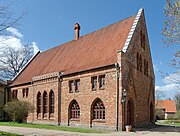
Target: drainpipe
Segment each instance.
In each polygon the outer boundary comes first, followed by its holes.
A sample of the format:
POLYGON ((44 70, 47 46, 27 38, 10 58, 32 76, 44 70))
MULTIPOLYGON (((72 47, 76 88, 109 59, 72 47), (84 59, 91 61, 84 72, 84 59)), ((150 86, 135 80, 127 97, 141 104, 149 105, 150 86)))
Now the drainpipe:
MULTIPOLYGON (((33 93, 33 105, 35 108, 34 101, 34 84, 32 80, 31 85, 32 83, 33 93)), ((34 121, 34 114, 35 110, 33 113, 32 122, 31 123, 35 122, 34 121)))
POLYGON ((118 131, 119 125, 119 64, 117 63, 115 63, 116 73, 116 131, 118 131))
POLYGON ((58 76, 58 126, 60 126, 61 120, 61 84, 62 80, 61 77, 63 74, 61 71, 58 76))

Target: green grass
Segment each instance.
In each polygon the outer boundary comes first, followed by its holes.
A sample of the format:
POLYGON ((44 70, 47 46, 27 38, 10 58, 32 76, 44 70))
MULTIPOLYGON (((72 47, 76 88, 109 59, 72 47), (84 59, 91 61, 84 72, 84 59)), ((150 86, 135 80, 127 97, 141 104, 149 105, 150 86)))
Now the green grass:
POLYGON ((22 127, 34 128, 47 129, 55 130, 66 131, 73 132, 88 133, 107 133, 106 131, 91 129, 82 128, 78 128, 63 126, 45 125, 47 124, 36 124, 24 123, 8 122, 0 122, 0 126, 7 126, 22 127))
POLYGON ((5 132, 0 131, 0 136, 22 136, 20 135, 11 133, 5 132))
POLYGON ((176 126, 180 127, 180 120, 160 120, 156 122, 158 123, 156 124, 163 125, 176 126))

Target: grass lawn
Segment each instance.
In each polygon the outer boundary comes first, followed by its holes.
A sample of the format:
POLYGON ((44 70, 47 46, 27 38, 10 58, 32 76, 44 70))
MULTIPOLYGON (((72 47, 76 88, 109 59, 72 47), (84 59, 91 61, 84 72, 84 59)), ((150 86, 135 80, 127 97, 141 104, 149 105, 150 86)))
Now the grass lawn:
POLYGON ((162 125, 176 126, 180 127, 180 120, 159 120, 158 119, 157 124, 162 125))
POLYGON ((22 136, 20 135, 11 133, 5 132, 0 131, 0 136, 22 136))
POLYGON ((92 129, 80 128, 76 128, 64 126, 56 126, 52 125, 40 124, 36 124, 24 123, 8 122, 0 122, 0 126, 7 126, 22 127, 35 128, 46 129, 57 130, 66 131, 73 132, 88 133, 108 133, 105 131, 92 129))

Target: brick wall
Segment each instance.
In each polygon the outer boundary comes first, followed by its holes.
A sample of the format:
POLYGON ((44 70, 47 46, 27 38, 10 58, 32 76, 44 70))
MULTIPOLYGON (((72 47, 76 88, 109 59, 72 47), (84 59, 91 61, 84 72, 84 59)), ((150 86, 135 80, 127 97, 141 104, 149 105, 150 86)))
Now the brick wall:
POLYGON ((105 126, 114 127, 116 118, 115 119, 116 113, 115 114, 116 108, 116 94, 115 69, 114 67, 112 68, 106 68, 95 70, 72 76, 67 77, 63 77, 62 83, 61 104, 61 123, 64 125, 68 125, 68 121, 70 126, 71 125, 77 125, 89 127, 91 126, 94 127, 101 126, 101 127, 105 126), (100 122, 102 121, 96 122, 94 121, 93 120, 91 124, 91 107, 93 102, 96 98, 100 98, 103 102, 105 106, 105 113, 106 111, 105 117, 105 121, 100 122), (68 120, 68 109, 70 102, 75 99, 77 101, 80 107, 80 120, 76 121, 74 121, 68 120), (101 90, 98 87, 96 91, 92 91, 91 81, 91 77, 95 76, 99 76, 97 75, 105 75, 105 88, 101 90), (68 85, 69 80, 73 80, 76 79, 80 79, 80 90, 78 93, 74 92, 73 93, 69 93, 69 83, 68 85))
MULTIPOLYGON (((131 100, 133 104, 133 110, 134 112, 132 116, 133 116, 133 120, 132 124, 135 126, 141 126, 145 124, 150 124, 150 103, 152 103, 154 107, 154 91, 155 85, 153 69, 148 38, 147 34, 146 27, 144 20, 144 15, 142 14, 138 24, 131 40, 130 44, 124 57, 122 61, 122 67, 123 87, 127 90, 126 107, 127 110, 127 107, 128 100, 131 100), (148 62, 148 76, 144 74, 144 60, 142 63, 142 72, 140 72, 137 68, 137 60, 136 58, 137 52, 142 55, 142 60, 146 59, 148 62), (140 33, 141 29, 145 34, 145 48, 144 50, 141 46, 140 33)), ((127 122, 127 111, 126 112, 126 124, 127 122)), ((154 112, 154 108, 153 107, 153 109, 154 112)))
MULTIPOLYGON (((24 86, 14 87, 10 90, 18 90, 18 100, 25 100, 29 101, 34 104, 35 108, 36 110, 37 101, 37 93, 40 92, 42 97, 45 90, 49 97, 49 92, 53 90, 55 97, 55 107, 54 118, 49 119, 49 113, 46 119, 43 119, 42 115, 37 120, 37 114, 35 109, 34 114, 29 114, 28 121, 30 122, 32 121, 36 123, 46 123, 75 126, 94 127, 109 129, 115 129, 116 125, 116 70, 114 65, 105 67, 69 75, 62 75, 60 76, 58 72, 50 73, 43 75, 38 76, 32 78, 33 84, 24 86), (97 98, 101 99, 105 106, 105 120, 101 121, 95 121, 91 119, 91 110, 92 104, 97 98), (69 105, 75 99, 79 105, 80 109, 80 120, 69 120, 69 105), (98 87, 96 91, 92 91, 91 77, 100 75, 105 75, 105 88, 100 90, 98 87), (80 88, 78 92, 69 93, 69 80, 75 80, 80 78, 80 88), (28 98, 22 98, 22 88, 29 88, 29 94, 28 98)), ((128 108, 128 101, 131 102, 131 125, 136 126, 141 126, 145 124, 150 124, 150 106, 151 102, 153 106, 152 111, 152 115, 154 112, 154 76, 151 56, 147 33, 144 18, 144 14, 142 14, 132 38, 126 53, 124 53, 121 51, 117 53, 117 63, 119 64, 120 68, 118 72, 119 80, 119 128, 122 128, 122 126, 128 124, 129 111, 128 108), (142 67, 142 71, 137 70, 137 60, 136 58, 137 52, 141 55, 144 60, 148 61, 148 75, 144 74, 144 62, 143 60, 142 67), (141 47, 140 33, 142 29, 145 35, 145 49, 141 47), (122 90, 126 89, 127 94, 125 103, 121 103, 122 97, 122 90)), ((153 124, 154 120, 154 117, 151 121, 153 124)))

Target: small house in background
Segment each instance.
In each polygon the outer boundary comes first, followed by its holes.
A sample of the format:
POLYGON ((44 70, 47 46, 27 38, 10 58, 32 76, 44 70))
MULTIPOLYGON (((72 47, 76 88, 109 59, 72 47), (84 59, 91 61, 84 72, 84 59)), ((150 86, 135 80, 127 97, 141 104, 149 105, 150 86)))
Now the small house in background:
POLYGON ((173 100, 156 100, 155 104, 156 112, 156 118, 159 119, 168 119, 168 116, 171 115, 175 114, 177 110, 176 109, 175 101, 173 100))

